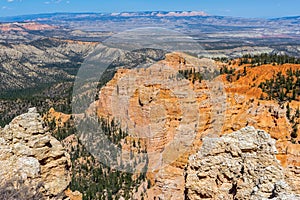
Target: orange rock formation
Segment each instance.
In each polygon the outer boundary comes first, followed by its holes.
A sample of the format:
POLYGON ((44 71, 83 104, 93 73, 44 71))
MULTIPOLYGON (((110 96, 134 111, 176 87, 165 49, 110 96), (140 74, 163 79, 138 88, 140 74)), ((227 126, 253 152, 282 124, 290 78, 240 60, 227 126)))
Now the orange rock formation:
MULTIPOLYGON (((98 115, 105 117, 110 116, 119 120, 124 128, 128 128, 131 137, 144 137, 149 156, 149 167, 152 171, 148 176, 155 185, 147 191, 148 199, 152 199, 156 196, 166 199, 184 199, 184 170, 189 156, 197 151, 202 143, 201 138, 208 135, 227 134, 247 126, 252 126, 266 131, 275 139, 278 152, 277 158, 285 169, 286 180, 295 192, 300 193, 299 181, 300 177, 299 169, 300 165, 300 144, 292 144, 290 134, 292 128, 286 116, 286 106, 274 101, 260 100, 262 92, 257 86, 263 81, 270 78, 280 70, 284 75, 287 69, 300 69, 300 65, 292 65, 286 64, 282 66, 265 65, 252 68, 247 67, 247 74, 239 79, 228 82, 225 74, 208 81, 193 82, 177 75, 179 70, 194 68, 202 73, 212 73, 219 68, 218 64, 206 59, 198 59, 188 55, 179 53, 167 54, 165 61, 161 61, 146 69, 119 69, 112 80, 100 90, 99 99, 96 103, 98 115)), ((294 101, 289 104, 293 113, 300 105, 300 101, 294 101)), ((244 66, 234 66, 237 72, 243 70, 244 66)), ((300 141, 300 135, 296 140, 300 141)))

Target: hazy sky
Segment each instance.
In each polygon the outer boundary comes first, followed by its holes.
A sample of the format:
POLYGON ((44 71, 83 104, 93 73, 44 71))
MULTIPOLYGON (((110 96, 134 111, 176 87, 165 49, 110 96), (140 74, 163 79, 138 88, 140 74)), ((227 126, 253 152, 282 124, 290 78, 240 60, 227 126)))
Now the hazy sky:
POLYGON ((46 13, 57 12, 111 12, 134 11, 177 11, 181 10, 188 11, 204 11, 211 15, 220 15, 246 17, 270 17, 293 16, 300 15, 300 0, 105 0, 107 1, 95 0, 0 0, 0 16, 10 16, 26 14, 46 13))

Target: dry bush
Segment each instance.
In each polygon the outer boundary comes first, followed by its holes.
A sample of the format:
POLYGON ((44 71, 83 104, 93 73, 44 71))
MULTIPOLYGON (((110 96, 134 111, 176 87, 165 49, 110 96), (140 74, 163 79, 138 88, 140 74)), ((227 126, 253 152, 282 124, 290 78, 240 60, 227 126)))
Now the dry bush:
POLYGON ((12 179, 7 181, 2 181, 2 184, 0 184, 0 199, 7 200, 40 200, 44 199, 41 190, 43 186, 42 182, 36 185, 32 184, 29 181, 29 184, 25 184, 25 181, 21 179, 12 179))

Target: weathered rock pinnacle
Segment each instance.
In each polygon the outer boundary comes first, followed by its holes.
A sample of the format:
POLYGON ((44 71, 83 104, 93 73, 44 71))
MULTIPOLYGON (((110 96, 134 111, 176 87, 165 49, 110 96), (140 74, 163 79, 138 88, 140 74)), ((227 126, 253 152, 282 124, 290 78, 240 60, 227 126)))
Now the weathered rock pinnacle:
POLYGON ((25 184, 30 184, 30 187, 34 187, 40 183, 43 185, 40 191, 46 199, 62 199, 64 196, 64 192, 69 185, 71 179, 70 174, 71 163, 69 154, 65 152, 60 142, 50 135, 52 134, 48 132, 46 127, 45 127, 41 117, 37 112, 36 108, 30 108, 28 112, 13 119, 12 122, 0 131, 0 177, 4 185, 6 181, 8 181, 22 178, 25 182, 25 184))

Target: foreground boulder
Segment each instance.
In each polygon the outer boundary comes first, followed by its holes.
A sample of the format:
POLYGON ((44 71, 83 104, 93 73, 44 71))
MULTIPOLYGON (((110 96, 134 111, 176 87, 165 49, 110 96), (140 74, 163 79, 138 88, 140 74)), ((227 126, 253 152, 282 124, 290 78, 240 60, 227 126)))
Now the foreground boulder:
MULTIPOLYGON (((0 175, 1 179, 0 184, 4 185, 16 181, 23 184, 22 188, 30 188, 34 194, 30 194, 30 197, 22 197, 23 198, 33 198, 32 195, 41 197, 44 199, 64 199, 65 197, 64 193, 68 186, 71 180, 70 173, 71 163, 69 154, 65 152, 60 142, 50 135, 52 134, 48 132, 46 127, 45 127, 41 117, 37 112, 35 108, 31 108, 28 113, 19 116, 13 119, 12 122, 0 131, 0 175)), ((0 191, 4 195, 8 191, 0 191)), ((7 190, 12 190, 11 188, 7 188, 7 190)), ((16 199, 21 198, 21 197, 16 197, 16 199)))
POLYGON ((197 154, 190 157, 189 161, 189 165, 186 172, 186 198, 193 200, 194 199, 236 199, 240 200, 257 199, 300 199, 300 196, 293 194, 285 180, 283 171, 278 161, 275 156, 276 152, 275 144, 275 140, 271 139, 270 135, 263 131, 254 129, 253 127, 247 127, 231 134, 225 135, 219 138, 204 138, 202 148, 197 154))

